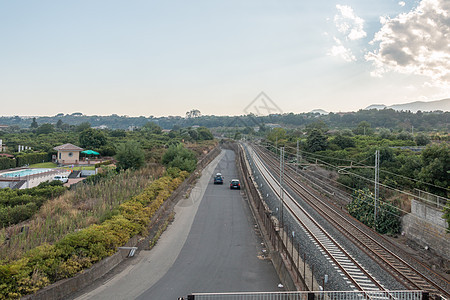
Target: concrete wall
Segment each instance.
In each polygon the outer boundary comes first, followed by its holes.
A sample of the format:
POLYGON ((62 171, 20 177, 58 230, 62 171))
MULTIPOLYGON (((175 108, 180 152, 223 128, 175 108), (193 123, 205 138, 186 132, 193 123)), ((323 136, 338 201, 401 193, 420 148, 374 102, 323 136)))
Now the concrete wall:
POLYGON ((41 183, 45 181, 52 181, 54 176, 57 175, 64 175, 68 176, 70 175, 70 171, 66 170, 68 171, 55 172, 43 173, 25 177, 24 179, 27 178, 27 182, 20 189, 31 188, 38 186, 41 183))
MULTIPOLYGON (((32 300, 42 300, 65 299, 71 294, 90 285, 96 280, 108 273, 110 271, 126 258, 128 254, 128 250, 119 250, 115 254, 97 263, 90 268, 82 271, 77 276, 63 280, 57 282, 40 290, 34 294, 23 297, 20 299, 32 300)), ((200 171, 208 164, 220 153, 220 149, 217 147, 212 150, 202 159, 197 163, 197 168, 171 195, 164 203, 153 217, 149 228, 151 229, 157 220, 161 218, 162 214, 170 215, 167 212, 170 206, 176 203, 176 198, 180 196, 185 191, 189 184, 193 183, 196 179, 200 171)), ((137 246, 141 249, 140 243, 137 241, 142 237, 136 236, 131 238, 125 246, 137 246)))
POLYGON ((79 151, 58 151, 57 158, 58 163, 63 164, 78 164, 79 160, 79 151), (73 154, 71 155, 73 156, 69 156, 69 153, 73 154))
POLYGON ((416 200, 412 200, 411 205, 411 213, 404 216, 402 220, 403 230, 406 236, 423 247, 428 246, 430 249, 446 259, 450 260, 450 233, 446 233, 447 226, 447 222, 442 218, 443 212, 433 207, 428 206, 416 200))

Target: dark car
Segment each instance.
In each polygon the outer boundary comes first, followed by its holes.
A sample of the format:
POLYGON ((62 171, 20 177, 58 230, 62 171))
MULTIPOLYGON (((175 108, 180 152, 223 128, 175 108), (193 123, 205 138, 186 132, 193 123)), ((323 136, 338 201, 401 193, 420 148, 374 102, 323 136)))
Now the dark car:
POLYGON ((230 189, 236 189, 240 190, 240 183, 238 179, 232 179, 230 182, 230 189))
POLYGON ((223 184, 223 175, 222 177, 221 173, 217 173, 214 178, 214 184, 223 184))

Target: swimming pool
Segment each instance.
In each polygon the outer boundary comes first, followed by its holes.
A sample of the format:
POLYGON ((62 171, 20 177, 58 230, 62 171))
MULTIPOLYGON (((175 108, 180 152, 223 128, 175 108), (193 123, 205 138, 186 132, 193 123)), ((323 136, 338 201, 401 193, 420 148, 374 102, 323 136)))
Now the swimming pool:
POLYGON ((49 168, 37 168, 33 169, 26 169, 15 171, 0 174, 1 177, 22 177, 30 175, 33 175, 50 171, 51 170, 53 170, 49 168))

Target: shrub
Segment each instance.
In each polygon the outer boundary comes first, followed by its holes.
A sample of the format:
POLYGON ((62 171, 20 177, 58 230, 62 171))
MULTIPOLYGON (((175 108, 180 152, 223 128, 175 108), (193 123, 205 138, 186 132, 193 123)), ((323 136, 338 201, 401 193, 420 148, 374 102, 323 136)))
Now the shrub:
POLYGON ((16 166, 19 167, 26 165, 50 161, 49 160, 49 154, 45 152, 40 152, 42 153, 36 153, 20 154, 16 156, 16 166))
POLYGON ((16 161, 13 159, 6 157, 0 157, 0 170, 8 169, 16 167, 16 161))
POLYGON ((162 158, 162 163, 167 167, 174 167, 184 171, 191 172, 196 169, 197 160, 195 154, 192 150, 187 149, 181 144, 175 145, 170 146, 168 150, 165 153, 162 158))

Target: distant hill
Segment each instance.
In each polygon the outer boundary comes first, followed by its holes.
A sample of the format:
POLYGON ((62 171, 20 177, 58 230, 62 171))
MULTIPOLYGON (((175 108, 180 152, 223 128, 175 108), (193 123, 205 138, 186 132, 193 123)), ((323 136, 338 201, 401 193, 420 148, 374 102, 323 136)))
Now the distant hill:
POLYGON ((450 111, 450 98, 446 99, 426 102, 424 101, 418 101, 402 104, 396 104, 388 106, 381 104, 374 104, 369 106, 364 110, 377 109, 381 110, 385 108, 389 108, 393 109, 397 111, 402 111, 400 110, 407 111, 415 112, 419 111, 438 111, 436 110, 445 111, 450 111))
POLYGON ((310 112, 312 113, 319 113, 321 115, 326 115, 330 114, 326 111, 322 109, 315 109, 310 112))

